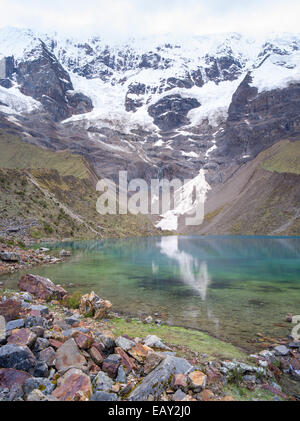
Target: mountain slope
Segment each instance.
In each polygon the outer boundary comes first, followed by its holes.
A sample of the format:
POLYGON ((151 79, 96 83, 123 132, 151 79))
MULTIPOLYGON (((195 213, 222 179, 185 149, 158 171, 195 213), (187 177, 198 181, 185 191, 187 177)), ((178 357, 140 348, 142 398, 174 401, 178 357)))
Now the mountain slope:
POLYGON ((22 142, 18 137, 1 130, 0 135, 0 148, 3 153, 0 158, 0 237, 13 236, 20 237, 25 240, 47 238, 91 238, 116 237, 133 235, 156 235, 160 232, 144 217, 130 215, 99 215, 96 210, 96 204, 98 197, 96 190, 97 177, 91 167, 82 157, 74 155, 67 151, 57 153, 22 142), (10 231, 13 226, 15 232, 10 231))
POLYGON ((205 219, 203 225, 196 230, 199 234, 233 234, 260 235, 264 234, 281 235, 299 235, 300 229, 300 141, 283 140, 262 152, 254 160, 233 169, 227 175, 227 179, 213 192, 209 192, 205 208, 205 219))

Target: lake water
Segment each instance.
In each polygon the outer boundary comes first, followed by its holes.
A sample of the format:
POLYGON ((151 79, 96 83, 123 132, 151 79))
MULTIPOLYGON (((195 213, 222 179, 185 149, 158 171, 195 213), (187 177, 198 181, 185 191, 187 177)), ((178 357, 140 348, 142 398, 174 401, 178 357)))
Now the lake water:
MULTIPOLYGON (((158 318, 170 324, 204 330, 218 337, 252 351, 257 346, 251 343, 257 333, 273 337, 286 336, 292 330, 293 324, 285 324, 286 313, 300 314, 300 238, 273 237, 193 236, 183 237, 172 236, 166 237, 124 239, 68 243, 51 245, 52 248, 65 248, 72 251, 72 257, 63 264, 42 266, 29 271, 44 276, 65 287, 68 291, 79 290, 84 293, 93 290, 100 296, 111 301, 116 310, 133 315, 143 316, 159 314, 158 318), (277 324, 283 323, 287 327, 281 327, 277 324)), ((21 273, 3 278, 6 287, 15 287, 21 273)))

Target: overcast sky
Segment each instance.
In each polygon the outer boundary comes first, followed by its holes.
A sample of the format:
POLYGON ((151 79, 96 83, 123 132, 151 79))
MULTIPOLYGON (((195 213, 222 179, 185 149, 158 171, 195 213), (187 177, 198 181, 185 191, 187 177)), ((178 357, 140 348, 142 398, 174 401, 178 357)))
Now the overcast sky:
POLYGON ((0 0, 1 20, 0 26, 13 26, 29 28, 45 32, 54 31, 72 35, 86 35, 97 34, 109 37, 123 38, 128 36, 173 33, 182 33, 203 34, 207 33, 244 31, 253 33, 274 31, 299 32, 300 0, 295 0, 0 0))

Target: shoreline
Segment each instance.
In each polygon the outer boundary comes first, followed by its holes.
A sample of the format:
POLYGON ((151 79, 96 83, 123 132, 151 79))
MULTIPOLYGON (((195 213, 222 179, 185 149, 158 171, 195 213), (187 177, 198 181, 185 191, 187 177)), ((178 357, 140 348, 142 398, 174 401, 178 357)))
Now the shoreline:
MULTIPOLYGON (((20 255, 26 255, 26 261, 22 265, 18 264, 6 263, 7 272, 1 272, 1 258, 0 261, 0 292, 3 285, 1 281, 2 276, 14 274, 18 272, 30 272, 30 269, 33 268, 66 262, 69 256, 59 256, 59 250, 54 250, 43 248, 42 245, 39 249, 35 249, 16 246, 9 246, 5 245, 5 248, 11 253, 20 253, 20 255), (10 265, 12 269, 8 269, 10 265)), ((255 353, 262 349, 261 344, 261 339, 266 338, 266 344, 271 343, 267 335, 257 334, 255 336, 252 343, 257 345, 247 347, 215 335, 207 330, 198 328, 175 324, 166 323, 165 321, 160 320, 163 325, 172 328, 176 328, 203 333, 219 341, 233 346, 246 353, 255 353)), ((143 322, 143 318, 145 319, 150 316, 154 319, 160 319, 160 316, 150 315, 146 313, 142 315, 123 311, 116 308, 115 310, 117 314, 121 315, 125 320, 129 318, 133 321, 138 320, 139 322, 143 322)), ((286 343, 288 342, 286 338, 276 338, 275 340, 279 343, 283 342, 286 343)), ((80 292, 80 289, 73 291, 74 286, 72 286, 72 293, 80 292)), ((65 244, 72 240, 70 239, 65 239, 65 244)), ((0 251, 4 244, 0 242, 0 251)), ((86 241, 84 240, 74 240, 77 241, 86 241)), ((45 241, 44 245, 48 245, 45 241)), ((39 244, 35 243, 36 247, 39 244)))
MULTIPOLYGON (((210 388, 214 396, 213 400, 222 400, 222 394, 229 400, 275 400, 296 400, 293 396, 288 394, 289 390, 281 389, 278 368, 271 360, 266 359, 267 355, 260 353, 256 355, 249 355, 233 345, 217 339, 201 331, 166 325, 154 325, 156 323, 126 318, 118 313, 110 311, 104 318, 97 320, 90 316, 85 316, 80 313, 77 305, 72 310, 64 301, 60 302, 56 300, 50 302, 32 297, 34 307, 47 307, 51 315, 51 320, 55 321, 53 340, 69 341, 77 327, 79 328, 78 335, 84 327, 84 335, 87 329, 94 331, 106 332, 110 338, 123 337, 142 345, 144 337, 152 336, 158 338, 177 357, 186 359, 191 364, 206 373, 210 373, 210 368, 216 369, 223 380, 210 388), (64 325, 65 331, 59 327, 64 319, 73 319, 70 326, 64 325), (232 393, 228 399, 227 393, 232 393)), ((12 290, 0 291, 0 296, 13 297, 19 299, 22 293, 12 290)), ((190 392, 188 400, 196 400, 195 395, 190 392)), ((39 317, 44 316, 39 312, 39 317)), ((276 357, 272 353, 272 359, 276 357)), ((17 333, 18 329, 12 333, 17 333)), ((202 388, 202 392, 207 389, 202 388)), ((165 400, 169 400, 165 395, 165 400)))
MULTIPOLYGON (((250 350, 243 347, 234 345, 230 342, 214 336, 210 333, 199 329, 162 323, 157 325, 154 319, 147 323, 142 317, 118 311, 118 309, 114 309, 114 311, 107 320, 101 322, 101 326, 112 333, 128 336, 132 338, 154 334, 161 338, 169 346, 181 357, 185 358, 190 358, 196 364, 213 364, 215 360, 219 365, 221 360, 232 361, 234 365, 236 361, 246 364, 253 363, 253 355, 261 362, 261 353, 258 349, 253 353, 249 355, 250 350)), ((12 262, 13 272, 25 271, 29 274, 31 267, 50 263, 51 256, 47 255, 51 250, 41 251, 25 250, 15 246, 15 248, 6 246, 6 250, 10 253, 28 253, 32 251, 35 258, 37 254, 42 253, 42 258, 37 261, 29 261, 27 265, 14 265, 12 262)), ((20 293, 15 290, 2 290, 3 285, 0 280, 0 297, 6 294, 13 295, 20 293)), ((53 307, 54 314, 67 311, 63 304, 56 303, 57 307, 53 307)), ((273 390, 271 385, 271 395, 277 397, 282 395, 287 396, 281 390, 279 384, 275 382, 278 385, 277 392, 273 390)), ((53 263, 62 263, 65 258, 51 257, 54 259, 53 263)), ((279 342, 279 346, 286 346, 289 342, 285 339, 279 342)), ((275 373, 276 368, 272 362, 265 359, 265 363, 270 364, 275 373)), ((239 389, 240 385, 234 385, 233 395, 239 389)), ((94 323, 94 319, 86 319, 88 324, 94 323)), ((77 314, 78 310, 73 310, 77 314)), ((264 352, 269 352, 267 348, 264 352)), ((9 271, 5 273, 13 273, 9 271)))

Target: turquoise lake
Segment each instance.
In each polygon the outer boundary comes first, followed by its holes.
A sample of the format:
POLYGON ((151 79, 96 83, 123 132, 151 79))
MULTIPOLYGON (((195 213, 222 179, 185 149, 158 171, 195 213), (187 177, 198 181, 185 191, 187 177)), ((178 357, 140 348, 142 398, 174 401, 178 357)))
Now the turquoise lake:
MULTIPOLYGON (((293 325, 284 322, 286 313, 300 314, 300 238, 286 237, 186 236, 170 236, 168 237, 155 237, 52 244, 51 249, 65 248, 72 251, 72 255, 65 263, 34 268, 30 272, 44 276, 63 286, 71 292, 79 289, 83 293, 93 290, 100 296, 111 301, 116 311, 136 316, 146 316, 151 315, 169 324, 199 329, 249 350, 256 349, 252 341, 258 333, 276 338, 289 334, 293 325)), ((21 273, 3 277, 5 287, 15 287, 21 273)))

